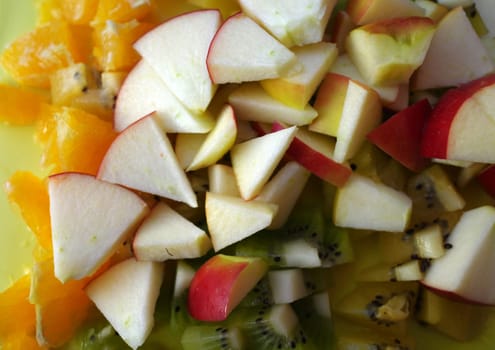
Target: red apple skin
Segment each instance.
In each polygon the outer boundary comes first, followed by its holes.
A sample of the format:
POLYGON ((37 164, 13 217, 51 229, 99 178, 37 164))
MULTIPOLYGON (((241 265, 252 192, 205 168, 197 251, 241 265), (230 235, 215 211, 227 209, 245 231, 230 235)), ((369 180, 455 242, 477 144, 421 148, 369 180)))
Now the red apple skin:
POLYGON ((427 99, 424 99, 397 113, 383 123, 368 134, 367 137, 370 141, 410 170, 418 172, 425 168, 428 163, 427 159, 421 155, 421 140, 424 123, 426 119, 430 114, 432 109, 427 99))
POLYGON ((488 194, 494 198, 495 198, 495 165, 492 165, 482 171, 477 177, 477 180, 481 186, 488 194))
POLYGON ((478 301, 465 298, 459 295, 452 291, 443 290, 429 286, 421 281, 421 285, 438 295, 446 298, 456 302, 464 303, 473 305, 484 306, 492 306, 494 305, 483 303, 478 301))
MULTIPOLYGON (((237 305, 232 305, 232 292, 240 275, 252 262, 252 258, 233 257, 221 254, 217 254, 204 263, 197 271, 190 285, 188 297, 188 307, 190 315, 194 318, 201 321, 211 322, 222 321, 226 319, 232 309, 237 305)), ((246 289, 245 293, 250 291, 246 289)))
MULTIPOLYGON (((291 158, 296 161, 312 173, 324 180, 338 187, 342 186, 345 184, 352 173, 352 171, 348 166, 334 161, 323 154, 310 147, 299 139, 298 140, 297 133, 287 151, 287 155, 291 158)), ((272 131, 278 131, 286 127, 279 123, 274 123, 272 127, 272 131)))
POLYGON ((427 120, 424 127, 421 148, 422 155, 427 158, 435 158, 444 159, 448 158, 448 142, 450 134, 450 130, 452 123, 455 118, 457 113, 466 100, 467 100, 480 90, 488 86, 495 84, 495 74, 491 74, 472 81, 457 88, 452 89, 446 92, 440 99, 427 120))

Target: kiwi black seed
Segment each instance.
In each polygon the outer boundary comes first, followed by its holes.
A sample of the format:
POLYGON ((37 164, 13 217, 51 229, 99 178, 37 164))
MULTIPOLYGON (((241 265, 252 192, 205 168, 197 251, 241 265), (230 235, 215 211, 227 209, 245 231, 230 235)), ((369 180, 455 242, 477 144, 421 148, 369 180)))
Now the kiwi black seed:
POLYGON ((195 350, 199 349, 214 350, 238 350, 245 349, 245 342, 244 335, 238 328, 227 325, 219 324, 204 324, 200 325, 194 325, 186 327, 181 338, 181 343, 183 350, 195 350))

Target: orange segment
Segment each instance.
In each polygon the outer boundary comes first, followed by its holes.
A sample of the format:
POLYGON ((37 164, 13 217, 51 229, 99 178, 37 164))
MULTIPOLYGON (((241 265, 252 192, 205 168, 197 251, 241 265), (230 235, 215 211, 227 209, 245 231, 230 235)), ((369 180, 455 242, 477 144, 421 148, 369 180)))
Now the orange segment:
POLYGON ((40 25, 45 24, 49 22, 54 22, 63 19, 62 11, 59 5, 59 0, 35 0, 35 2, 37 13, 37 24, 40 25))
POLYGON ((133 0, 100 0, 98 6, 95 17, 94 18, 95 22, 102 22, 108 20, 119 22, 126 22, 135 19, 142 19, 148 15, 151 11, 152 7, 151 1, 133 0))
POLYGON ((34 264, 32 276, 30 300, 36 307, 36 323, 38 343, 52 347, 57 347, 62 345, 71 338, 86 319, 90 310, 94 306, 82 288, 89 282, 86 280, 73 280, 63 284, 54 276, 54 272, 53 260, 50 258, 34 264))
POLYGON ((71 23, 78 24, 88 24, 93 18, 95 16, 98 5, 99 0, 58 0, 59 5, 62 13, 65 19, 71 23))
POLYGON ((94 45, 93 54, 101 71, 111 71, 128 70, 141 58, 132 46, 135 41, 152 28, 152 24, 144 23, 134 20, 126 23, 119 23, 112 21, 101 22, 94 25, 94 45))
POLYGON ((37 350, 48 349, 45 347, 43 347, 38 344, 34 334, 16 333, 11 335, 6 339, 2 341, 2 350, 37 350))
POLYGON ((73 171, 87 173, 95 175, 104 156, 108 148, 116 136, 111 123, 103 120, 94 115, 75 108, 61 107, 51 107, 47 109, 47 113, 42 119, 36 136, 43 146, 43 165, 49 168, 53 172, 73 171))
POLYGON ((15 125, 23 125, 30 124, 38 118, 41 112, 42 105, 46 100, 46 98, 39 94, 27 90, 23 88, 0 83, 0 121, 15 125), (29 100, 29 104, 25 102, 29 100))
POLYGON ((35 308, 29 301, 30 283, 31 275, 25 275, 19 279, 9 288, 1 293, 0 294, 0 343, 3 343, 3 340, 14 334, 34 334, 35 328, 35 308))
POLYGON ((22 216, 27 225, 37 238, 39 244, 46 250, 51 251, 52 249, 48 191, 45 182, 31 173, 26 171, 16 171, 6 183, 5 188, 9 201, 19 207, 22 216))
POLYGON ((72 29, 66 22, 60 21, 56 21, 36 28, 32 31, 18 38, 9 45, 4 51, 0 57, 0 62, 8 73, 17 81, 22 84, 28 86, 45 88, 49 86, 49 75, 56 70, 69 65, 69 64, 82 61, 83 57, 74 36, 72 29))

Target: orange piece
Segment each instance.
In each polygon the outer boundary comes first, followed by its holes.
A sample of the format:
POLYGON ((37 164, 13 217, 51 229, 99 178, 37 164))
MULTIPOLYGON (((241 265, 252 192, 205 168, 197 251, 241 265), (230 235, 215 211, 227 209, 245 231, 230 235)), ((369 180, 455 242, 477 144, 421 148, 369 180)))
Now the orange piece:
POLYGON ((52 22, 58 21, 63 19, 62 9, 60 7, 59 0, 35 0, 35 2, 37 13, 37 25, 42 25, 47 23, 52 22))
POLYGON ((25 275, 19 279, 9 288, 1 293, 0 294, 0 343, 3 343, 3 340, 14 334, 34 334, 35 330, 35 307, 29 302, 29 298, 31 275, 25 275))
POLYGON ((11 334, 11 335, 2 341, 2 350, 43 350, 48 348, 41 346, 38 344, 34 334, 28 334, 20 332, 20 333, 11 334))
POLYGON ((6 183, 5 188, 9 201, 19 207, 22 216, 27 225, 37 238, 39 244, 48 251, 52 251, 51 231, 49 207, 49 198, 46 183, 31 173, 26 171, 16 171, 6 183))
POLYGON ((101 22, 94 25, 94 45, 93 54, 101 71, 114 71, 129 70, 140 58, 139 54, 133 49, 133 43, 153 27, 150 23, 144 23, 134 20, 124 23, 119 23, 112 21, 101 22))
POLYGON ((15 125, 24 125, 32 123, 40 116, 42 105, 47 99, 40 94, 18 87, 4 84, 0 84, 0 121, 15 125))
POLYGON ((15 80, 24 85, 35 87, 45 88, 49 87, 49 75, 58 69, 68 66, 69 64, 83 61, 83 56, 74 35, 71 27, 66 22, 60 21, 56 21, 36 28, 32 31, 18 38, 9 45, 7 47, 0 57, 0 62, 4 68, 15 80))
POLYGON ((36 331, 38 342, 43 345, 51 347, 58 347, 62 345, 71 338, 86 319, 93 305, 91 301, 84 292, 84 288, 90 279, 78 280, 72 280, 62 284, 54 275, 53 259, 49 258, 43 261, 35 263, 33 270, 31 284, 30 302, 36 305, 36 331))
POLYGON ((98 8, 94 20, 96 22, 103 22, 107 20, 110 20, 118 22, 126 22, 135 19, 139 20, 145 18, 152 10, 152 5, 151 1, 133 0, 99 0, 98 8))
POLYGON ((78 24, 89 24, 94 17, 97 9, 99 0, 57 0, 64 18, 71 23, 78 24))
POLYGON ((96 175, 100 164, 108 148, 116 136, 111 123, 103 120, 94 115, 78 109, 66 107, 58 107, 50 106, 46 115, 42 119, 36 136, 43 146, 43 165, 49 168, 53 172, 76 171, 96 175))

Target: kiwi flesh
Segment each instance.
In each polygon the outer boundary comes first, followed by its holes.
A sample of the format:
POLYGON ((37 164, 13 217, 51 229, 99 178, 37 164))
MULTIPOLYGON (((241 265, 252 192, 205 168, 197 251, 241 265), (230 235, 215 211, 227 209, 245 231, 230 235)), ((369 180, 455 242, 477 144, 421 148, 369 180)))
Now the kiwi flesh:
POLYGON ((181 343, 183 350, 196 350, 200 349, 211 350, 241 350, 246 349, 242 332, 238 328, 225 325, 218 325, 204 324, 202 325, 192 325, 185 328, 181 338, 181 343))

